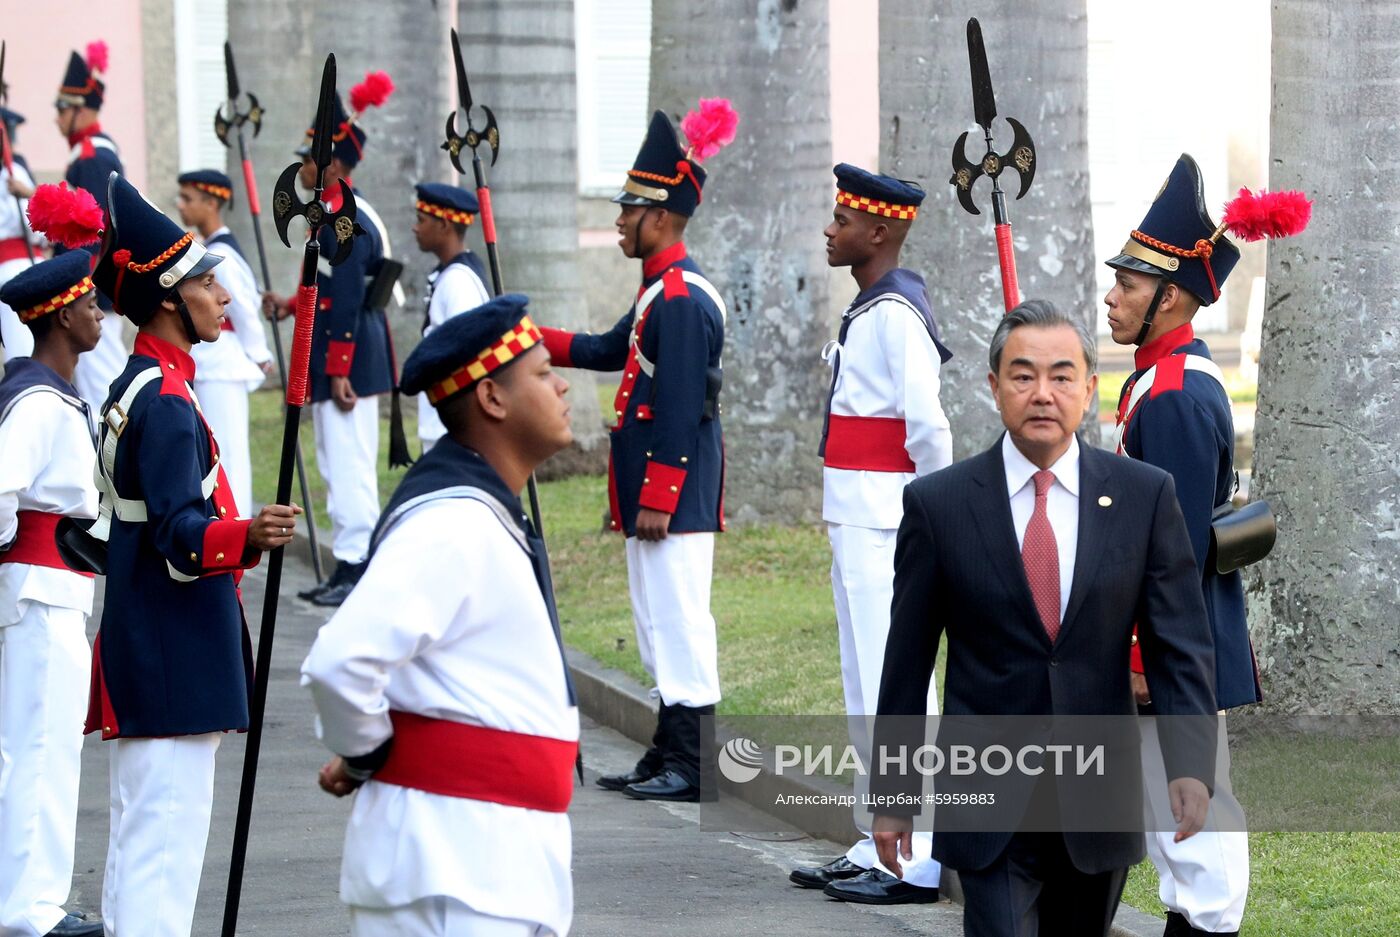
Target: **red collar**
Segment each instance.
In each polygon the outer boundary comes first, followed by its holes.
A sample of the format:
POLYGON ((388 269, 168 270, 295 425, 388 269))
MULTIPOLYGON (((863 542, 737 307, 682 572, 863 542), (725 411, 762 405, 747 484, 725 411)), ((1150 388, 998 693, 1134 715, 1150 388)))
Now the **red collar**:
MULTIPOLYGON (((342 205, 343 200, 342 191, 338 182, 335 186, 327 188, 323 193, 323 202, 328 210, 333 213, 339 211, 342 205)), ((348 176, 343 178, 344 182, 353 189, 353 182, 348 176)))
POLYGON ((193 382, 195 374, 195 362, 189 354, 170 343, 147 332, 142 331, 137 334, 134 346, 134 353, 155 359, 165 368, 176 371, 188 382, 193 382), (173 364, 173 368, 167 367, 173 364))
POLYGON ((1181 347, 1195 340, 1192 324, 1188 322, 1148 342, 1137 349, 1134 358, 1136 370, 1142 370, 1152 366, 1181 347))
POLYGON ((678 242, 673 245, 653 255, 645 260, 643 264, 643 279, 652 279, 660 275, 667 269, 687 256, 687 251, 683 242, 678 242))
POLYGON ((70 146, 74 146, 102 132, 100 122, 94 121, 91 125, 70 135, 68 141, 70 146))

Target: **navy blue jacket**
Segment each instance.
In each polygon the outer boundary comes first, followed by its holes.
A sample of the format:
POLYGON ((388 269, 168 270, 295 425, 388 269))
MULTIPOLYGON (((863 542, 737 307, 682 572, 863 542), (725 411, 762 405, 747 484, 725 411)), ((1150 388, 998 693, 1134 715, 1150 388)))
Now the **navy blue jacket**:
POLYGON ((190 398, 188 383, 194 379, 194 363, 188 354, 143 331, 123 373, 114 381, 104 414, 139 373, 156 366, 163 376, 144 387, 133 402, 117 451, 114 482, 121 497, 145 501, 148 518, 140 523, 111 519, 103 616, 94 646, 93 680, 86 731, 102 731, 103 738, 162 737, 247 729, 253 673, 252 652, 237 588, 242 570, 256 564, 261 554, 247 545, 248 520, 241 520, 221 466, 210 498, 202 495, 201 482, 217 464, 218 445, 190 398))
POLYGON ((360 225, 365 233, 355 238, 350 256, 338 266, 330 267, 329 260, 336 252, 334 232, 327 226, 321 230, 321 269, 318 273, 318 309, 310 359, 309 378, 312 402, 331 400, 329 376, 348 376, 356 396, 369 396, 386 393, 394 389, 395 379, 390 364, 390 349, 384 309, 366 309, 368 287, 379 270, 385 256, 385 246, 381 229, 372 219, 377 217, 359 192, 355 190, 360 225))
POLYGON ((686 282, 683 273, 701 274, 680 243, 645 261, 639 296, 658 281, 664 285, 638 324, 636 303, 608 333, 582 335, 544 327, 546 344, 556 365, 603 371, 624 371, 613 411, 609 484, 612 528, 633 536, 640 507, 671 513, 670 533, 724 530, 722 502, 724 468, 722 435, 717 405, 712 416, 706 414, 707 383, 712 370, 717 377, 724 340, 724 312, 702 288, 686 282), (654 375, 647 375, 632 348, 634 331, 638 331, 639 354, 654 365, 654 375))
POLYGON ((1186 354, 1210 357, 1209 349, 1187 324, 1139 348, 1134 359, 1137 367, 1120 393, 1120 410, 1138 379, 1152 366, 1158 366, 1151 390, 1128 416, 1123 445, 1127 455, 1167 470, 1172 475, 1194 552, 1215 640, 1216 691, 1219 710, 1260 702, 1262 698, 1246 618, 1242 580, 1239 571, 1221 575, 1206 567, 1212 510, 1232 497, 1234 430, 1228 394, 1212 376, 1183 368, 1173 357, 1186 354))

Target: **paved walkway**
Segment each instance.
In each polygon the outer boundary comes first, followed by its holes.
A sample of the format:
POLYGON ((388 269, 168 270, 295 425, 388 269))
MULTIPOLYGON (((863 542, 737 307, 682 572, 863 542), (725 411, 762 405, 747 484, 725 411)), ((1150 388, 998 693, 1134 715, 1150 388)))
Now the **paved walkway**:
MULTIPOLYGON (((700 831, 694 806, 636 802, 593 786, 593 777, 630 767, 641 750, 618 734, 586 721, 583 742, 587 782, 577 793, 570 811, 574 827, 575 937, 619 937, 652 934, 680 937, 807 935, 821 933, 960 936, 961 909, 949 903, 879 909, 847 905, 789 885, 786 874, 793 864, 820 863, 840 853, 837 846, 796 835, 757 836, 700 831)), ((298 555, 286 565, 239 932, 284 937, 329 937, 348 933, 348 917, 336 894, 347 802, 320 793, 314 778, 327 753, 315 738, 309 695, 297 685, 297 670, 325 613, 293 597, 310 583, 309 565, 298 555)), ((71 908, 98 912, 108 826, 106 745, 90 736, 85 744, 75 879, 71 908)), ((199 937, 219 935, 244 737, 226 736, 219 754, 215 809, 194 932, 199 937)), ((244 579, 244 592, 254 637, 260 620, 264 581, 261 565, 244 579)))

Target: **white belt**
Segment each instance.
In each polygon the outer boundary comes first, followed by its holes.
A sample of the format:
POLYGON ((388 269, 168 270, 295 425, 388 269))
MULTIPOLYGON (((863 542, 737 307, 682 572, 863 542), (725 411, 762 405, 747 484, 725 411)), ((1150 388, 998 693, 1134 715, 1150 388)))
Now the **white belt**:
MULTIPOLYGON (((659 279, 644 291, 637 301, 634 320, 636 324, 633 331, 632 346, 635 350, 637 363, 641 371, 649 377, 654 377, 655 364, 642 353, 640 345, 640 328, 647 312, 654 301, 664 288, 664 279, 659 279)), ((713 285, 700 274, 690 271, 682 271, 682 278, 686 283, 696 286, 706 293, 716 306, 721 316, 722 324, 727 324, 727 308, 721 295, 713 285)))

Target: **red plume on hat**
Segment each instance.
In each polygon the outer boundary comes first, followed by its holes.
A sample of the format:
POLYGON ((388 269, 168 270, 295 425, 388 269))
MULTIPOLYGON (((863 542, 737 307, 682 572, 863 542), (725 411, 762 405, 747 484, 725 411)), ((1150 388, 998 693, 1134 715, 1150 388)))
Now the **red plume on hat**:
POLYGON ((81 188, 71 189, 65 183, 39 185, 29 202, 28 215, 32 229, 42 234, 50 240, 70 248, 76 248, 98 242, 104 225, 104 213, 91 193, 81 188))
POLYGON ((102 40, 96 40, 87 45, 85 51, 85 60, 91 72, 104 74, 108 66, 108 44, 102 40))
POLYGON ((722 98, 700 99, 698 109, 687 113, 681 123, 681 129, 687 139, 690 157, 698 161, 703 161, 716 153, 735 139, 739 116, 728 99, 722 98))
POLYGON ((351 109, 357 117, 370 107, 381 107, 396 89, 390 76, 385 71, 368 71, 363 81, 353 86, 350 92, 350 101, 351 109))
POLYGON ((1238 195, 1225 206, 1222 226, 1236 236, 1248 242, 1296 235, 1305 229, 1311 217, 1312 203, 1303 192, 1295 190, 1276 192, 1261 191, 1255 194, 1247 188, 1241 188, 1238 195))

